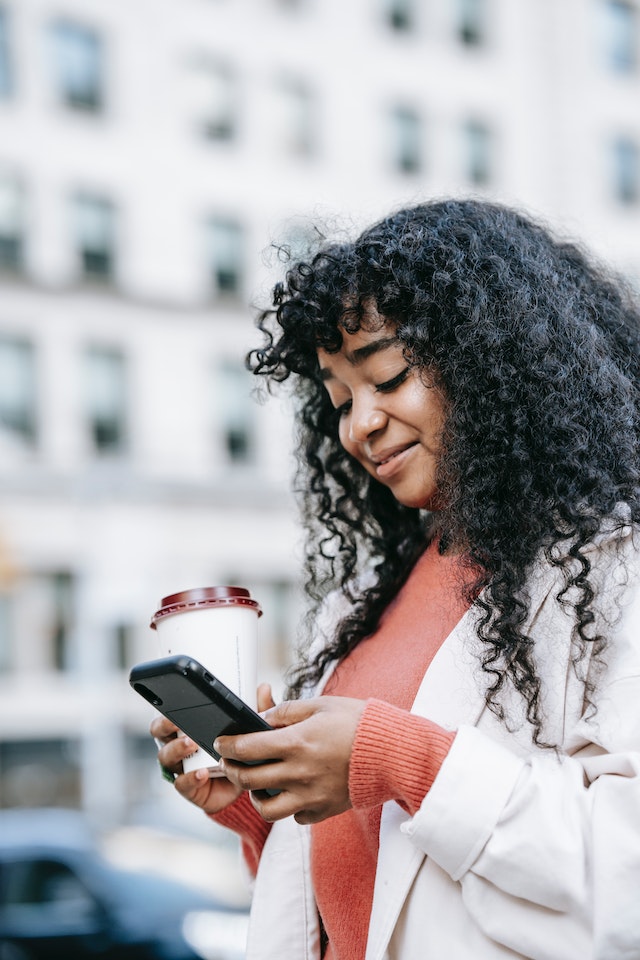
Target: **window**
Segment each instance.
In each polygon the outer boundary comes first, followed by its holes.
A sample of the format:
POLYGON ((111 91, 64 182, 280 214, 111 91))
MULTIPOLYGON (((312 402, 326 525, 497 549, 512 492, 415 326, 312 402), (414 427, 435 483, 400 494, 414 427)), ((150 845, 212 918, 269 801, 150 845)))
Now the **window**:
POLYGON ((392 161, 395 169, 403 173, 409 174, 418 172, 422 166, 422 126, 420 118, 417 112, 411 108, 399 106, 391 110, 390 119, 390 140, 392 152, 392 161))
POLYGON ((492 179, 492 134, 486 125, 476 120, 470 120, 463 126, 464 160, 464 170, 467 181, 476 186, 486 186, 492 179))
POLYGON ((315 104, 312 92, 304 81, 296 79, 284 79, 279 82, 277 91, 279 122, 278 127, 281 144, 285 153, 300 158, 312 157, 316 149, 315 122, 315 104))
MULTIPOLYGON (((26 806, 38 807, 57 806, 78 807, 81 801, 79 758, 81 754, 79 740, 27 740, 9 741, 4 737, 0 744, 0 803, 1 807, 26 806)), ((28 894, 19 892, 25 881, 29 883, 28 873, 21 879, 8 873, 2 878, 5 882, 6 912, 2 918, 9 925, 9 911, 13 916, 13 922, 23 930, 33 929, 38 926, 59 931, 63 929, 60 917, 49 917, 45 920, 42 901, 35 906, 28 894)), ((30 863, 18 860, 12 866, 17 870, 30 870, 30 863)), ((67 917, 66 929, 77 925, 77 917, 71 925, 67 917)))
POLYGON ((486 42, 486 19, 487 15, 486 0, 457 0, 457 32, 459 40, 466 46, 480 46, 486 42))
POLYGON ((73 573, 63 568, 25 574, 16 574, 11 585, 6 592, 9 608, 8 620, 10 632, 7 642, 9 660, 19 669, 26 668, 33 669, 37 673, 51 670, 70 671, 76 667, 75 626, 76 584, 73 573))
POLYGON ((383 16, 385 21, 391 30, 398 32, 411 32, 415 27, 415 0, 383 0, 383 16))
POLYGON ((73 658, 71 645, 72 637, 74 585, 72 575, 65 571, 59 571, 47 576, 48 586, 51 596, 51 617, 50 630, 52 658, 54 666, 59 671, 68 670, 72 666, 73 658))
POLYGON ((111 202, 103 197, 87 194, 78 194, 72 202, 73 229, 81 274, 86 280, 109 281, 113 278, 115 268, 115 211, 111 202))
MULTIPOLYGON (((220 582, 245 584, 262 608, 263 616, 260 621, 260 651, 261 669, 265 671, 262 675, 270 677, 277 686, 291 661, 292 651, 295 647, 296 631, 301 619, 303 609, 302 592, 296 583, 283 577, 274 576, 270 579, 247 579, 246 570, 240 575, 232 569, 225 573, 220 582)), ((277 701, 280 691, 274 688, 274 693, 277 701)))
POLYGON ((231 68, 224 64, 205 61, 196 66, 196 76, 197 86, 196 97, 201 129, 206 138, 217 141, 230 141, 236 136, 238 115, 237 80, 231 68))
POLYGON ((208 225, 208 239, 211 282, 215 295, 239 297, 243 287, 244 245, 243 229, 239 223, 233 220, 224 218, 213 218, 208 225))
POLYGON ((51 29, 56 90, 57 96, 62 104, 71 109, 89 112, 100 112, 104 106, 103 53, 101 38, 96 32, 77 23, 63 20, 55 23, 51 29))
POLYGON ((127 406, 126 362, 122 352, 116 348, 92 346, 87 349, 84 359, 86 409, 90 438, 94 451, 103 454, 111 454, 123 452, 126 448, 127 434, 126 410, 127 406))
POLYGON ((292 261, 303 260, 310 261, 325 238, 322 232, 314 222, 308 220, 303 216, 290 219, 282 224, 279 234, 274 239, 274 244, 277 249, 279 263, 288 263, 292 261))
POLYGON ((215 382, 214 414, 218 424, 219 435, 229 462, 237 465, 253 463, 255 451, 254 426, 254 404, 251 398, 252 380, 251 376, 241 363, 224 360, 217 368, 215 382))
POLYGON ((0 270, 18 272, 22 270, 24 254, 25 209, 25 199, 23 185, 17 177, 10 175, 3 175, 0 171, 0 270))
POLYGON ((621 205, 634 205, 640 200, 640 150, 637 142, 629 137, 621 136, 614 141, 612 150, 613 156, 613 190, 615 198, 621 205))
POLYGON ((134 661, 135 626, 130 623, 120 622, 113 625, 112 632, 111 661, 115 669, 122 670, 129 669, 134 661))
POLYGON ((634 5, 626 0, 605 0, 603 10, 603 38, 606 61, 610 69, 616 72, 625 73, 634 71, 637 65, 638 23, 638 14, 634 5))
POLYGON ((36 423, 36 376, 34 350, 32 343, 21 338, 4 337, 0 339, 0 432, 27 446, 35 445, 37 432, 36 423))
POLYGON ((10 96, 13 90, 12 64, 10 50, 9 25, 9 17, 5 8, 0 6, 0 99, 10 96))
POLYGON ((12 664, 11 647, 10 642, 12 630, 11 625, 11 603, 9 594, 2 589, 0 592, 0 674, 6 672, 10 669, 12 664))

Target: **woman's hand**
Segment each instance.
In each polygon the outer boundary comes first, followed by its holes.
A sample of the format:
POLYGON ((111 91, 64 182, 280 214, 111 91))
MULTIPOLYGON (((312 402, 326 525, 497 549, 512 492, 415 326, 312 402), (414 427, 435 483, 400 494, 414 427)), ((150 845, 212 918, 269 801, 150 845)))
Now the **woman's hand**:
MULTIPOLYGON (((236 800, 242 792, 241 788, 224 777, 209 777, 208 769, 200 769, 186 773, 182 773, 182 761, 197 749, 197 744, 183 735, 173 723, 161 714, 152 721, 150 728, 151 734, 159 745, 158 759, 163 768, 177 777, 173 783, 180 794, 208 814, 216 814, 236 800)), ((258 710, 265 711, 274 705, 269 684, 261 684, 258 689, 258 710)))
POLYGON ((276 730, 267 732, 217 738, 215 747, 222 757, 225 774, 238 790, 250 790, 252 803, 264 819, 270 822, 292 815, 298 823, 314 823, 343 812, 351 807, 348 788, 349 766, 356 729, 365 705, 364 701, 349 698, 325 696, 313 699, 285 702, 267 712, 264 717, 276 730), (272 798, 264 792, 268 789, 277 789, 282 792, 272 798), (245 766, 248 761, 259 762, 259 766, 245 766))

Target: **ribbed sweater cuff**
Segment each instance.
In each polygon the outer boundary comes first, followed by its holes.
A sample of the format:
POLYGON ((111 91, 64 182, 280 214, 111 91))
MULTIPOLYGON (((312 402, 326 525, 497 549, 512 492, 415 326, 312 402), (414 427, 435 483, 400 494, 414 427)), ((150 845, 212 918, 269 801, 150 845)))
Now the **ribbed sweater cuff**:
POLYGON ((250 871, 255 876, 264 844, 271 828, 271 824, 262 819, 251 803, 248 792, 243 792, 237 800, 216 814, 208 815, 210 819, 240 835, 242 846, 242 853, 250 871))
POLYGON ((398 708, 380 700, 369 699, 357 727, 349 770, 349 792, 353 808, 376 806, 393 799, 397 801, 412 815, 417 811, 434 781, 455 737, 455 733, 446 730, 428 719, 398 708))

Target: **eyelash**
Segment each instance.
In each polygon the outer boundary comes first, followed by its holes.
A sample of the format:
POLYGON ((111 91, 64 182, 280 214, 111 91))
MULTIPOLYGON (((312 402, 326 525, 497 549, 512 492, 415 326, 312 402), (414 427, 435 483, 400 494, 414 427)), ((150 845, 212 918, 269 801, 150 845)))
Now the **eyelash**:
POLYGON ((401 372, 391 379, 376 386, 376 391, 383 393, 391 392, 405 381, 410 371, 410 367, 406 366, 401 372))
MULTIPOLYGON (((383 393, 390 393, 404 382, 409 374, 411 368, 408 366, 398 374, 389 380, 375 386, 376 392, 383 393)), ((351 409, 352 401, 350 400, 336 408, 335 412, 338 418, 342 418, 351 409)))

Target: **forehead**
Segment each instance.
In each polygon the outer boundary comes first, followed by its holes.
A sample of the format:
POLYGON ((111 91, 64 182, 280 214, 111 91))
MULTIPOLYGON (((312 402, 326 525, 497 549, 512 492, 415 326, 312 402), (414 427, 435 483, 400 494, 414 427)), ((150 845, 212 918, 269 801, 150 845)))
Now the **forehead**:
POLYGON ((331 357, 342 357, 349 361, 353 366, 357 366, 363 362, 369 357, 387 350, 402 350, 402 345, 396 335, 394 328, 388 324, 372 330, 362 328, 352 333, 341 329, 342 341, 340 350, 336 352, 330 352, 322 348, 318 348, 318 356, 321 367, 331 364, 331 357))

